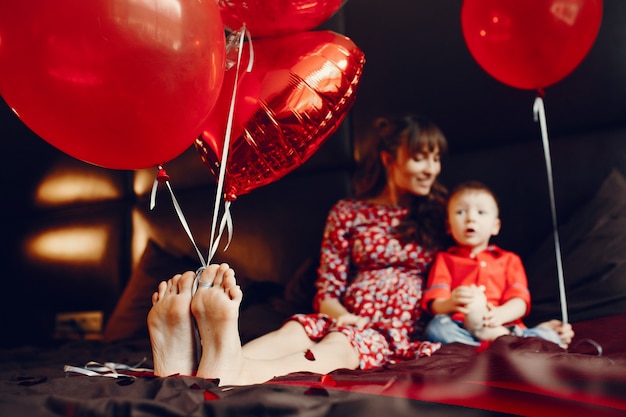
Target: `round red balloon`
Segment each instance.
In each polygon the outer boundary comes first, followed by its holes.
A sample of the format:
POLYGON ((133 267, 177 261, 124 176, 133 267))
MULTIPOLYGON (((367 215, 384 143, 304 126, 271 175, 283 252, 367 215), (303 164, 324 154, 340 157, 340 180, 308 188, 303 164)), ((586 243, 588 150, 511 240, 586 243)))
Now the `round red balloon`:
MULTIPOLYGON (((249 58, 249 50, 245 47, 237 90, 231 139, 225 172, 224 187, 225 200, 232 201, 256 188, 278 180, 305 162, 339 126, 354 102, 365 59, 361 50, 347 37, 328 31, 301 32, 283 37, 262 39, 254 42, 254 64, 251 73, 244 72, 249 58)), ((228 116, 236 72, 236 67, 226 72, 223 88, 216 109, 207 121, 202 134, 195 143, 201 158, 211 170, 214 176, 218 178, 228 116)))
POLYGON ((67 154, 91 164, 114 169, 137 169, 150 167, 169 161, 191 146, 201 130, 201 126, 216 102, 223 78, 225 53, 224 28, 215 0, 134 1, 130 0, 31 0, 27 1, 1 1, 0 6, 0 94, 22 121, 43 139, 67 154))
POLYGON ((593 45, 598 33, 602 16, 602 0, 464 0, 461 15, 463 34, 467 45, 472 55, 485 71, 501 82, 520 89, 540 89, 556 83, 565 77, 578 66, 593 45))
POLYGON ((228 28, 234 31, 238 30, 245 24, 252 37, 262 37, 283 35, 313 29, 331 17, 342 5, 345 0, 218 0, 218 4, 224 24, 228 28))

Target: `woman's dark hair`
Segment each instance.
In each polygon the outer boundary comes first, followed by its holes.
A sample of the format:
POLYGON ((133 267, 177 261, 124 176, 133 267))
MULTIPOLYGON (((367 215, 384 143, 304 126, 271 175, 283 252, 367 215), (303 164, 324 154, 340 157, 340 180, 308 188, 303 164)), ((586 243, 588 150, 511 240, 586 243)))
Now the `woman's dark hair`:
MULTIPOLYGON (((437 150, 443 155, 447 150, 447 141, 438 126, 424 116, 406 115, 407 116, 378 118, 375 122, 376 138, 377 142, 375 152, 370 152, 367 158, 362 161, 360 175, 355 178, 355 188, 357 192, 357 198, 366 199, 378 196, 383 190, 387 184, 387 173, 380 156, 381 152, 387 152, 395 158, 400 148, 405 146, 411 154, 427 151, 431 152, 437 150)), ((445 207, 447 191, 440 183, 436 182, 427 196, 414 196, 406 217, 396 228, 403 240, 416 242, 428 249, 439 249, 445 245, 447 237, 445 229, 445 207)))

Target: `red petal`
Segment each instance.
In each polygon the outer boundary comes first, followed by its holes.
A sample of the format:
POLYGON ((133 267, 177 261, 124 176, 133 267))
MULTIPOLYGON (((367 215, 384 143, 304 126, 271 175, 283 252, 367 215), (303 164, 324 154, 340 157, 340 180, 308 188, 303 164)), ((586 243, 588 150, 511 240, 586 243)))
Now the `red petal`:
POLYGON ((488 349, 490 346, 492 342, 490 341, 481 341, 479 346, 477 347, 476 351, 479 353, 488 349))
POLYGON ((336 386, 337 384, 333 377, 327 374, 325 374, 321 376, 321 382, 323 385, 332 386, 336 386))
POLYGON ((219 396, 211 392, 212 391, 205 390, 204 393, 204 399, 205 401, 209 401, 216 400, 220 398, 219 396))

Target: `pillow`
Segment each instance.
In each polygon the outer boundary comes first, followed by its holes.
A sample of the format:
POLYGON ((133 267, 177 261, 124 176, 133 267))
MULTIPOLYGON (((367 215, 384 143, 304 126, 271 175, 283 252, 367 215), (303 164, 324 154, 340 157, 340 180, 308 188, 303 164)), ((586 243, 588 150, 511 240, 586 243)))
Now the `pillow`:
MULTIPOLYGON (((559 231, 568 316, 570 322, 582 321, 626 312, 626 179, 619 171, 613 170, 605 180, 594 197, 579 209, 559 231)), ((526 267, 533 302, 530 314, 525 321, 531 326, 546 319, 561 318, 561 308, 553 236, 551 235, 543 243, 535 254, 528 259, 526 267)))
POLYGON ((153 241, 149 240, 146 248, 132 274, 115 308, 107 322, 104 332, 104 339, 108 341, 142 338, 149 337, 146 319, 152 304, 151 297, 160 282, 169 278, 177 273, 197 269, 199 261, 184 257, 176 257, 163 249, 153 241))
POLYGON ((285 295, 284 299, 286 303, 286 311, 292 314, 301 313, 313 313, 313 299, 316 293, 315 283, 318 276, 318 271, 319 261, 312 258, 308 258, 300 265, 293 278, 289 280, 285 287, 285 295))

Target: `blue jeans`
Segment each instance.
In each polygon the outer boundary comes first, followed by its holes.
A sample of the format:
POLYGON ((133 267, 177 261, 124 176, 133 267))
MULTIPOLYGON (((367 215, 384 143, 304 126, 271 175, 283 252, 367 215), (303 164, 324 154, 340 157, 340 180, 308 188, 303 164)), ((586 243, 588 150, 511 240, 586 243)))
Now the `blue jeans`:
MULTIPOLYGON (((435 342, 440 342, 445 344, 457 342, 475 346, 480 346, 480 340, 476 338, 468 331, 463 327, 463 323, 452 319, 451 316, 444 314, 434 316, 425 329, 425 338, 430 341, 435 342)), ((557 344, 561 343, 560 338, 557 332, 551 329, 544 327, 536 327, 524 329, 515 326, 512 331, 512 335, 523 337, 538 337, 557 344)))

